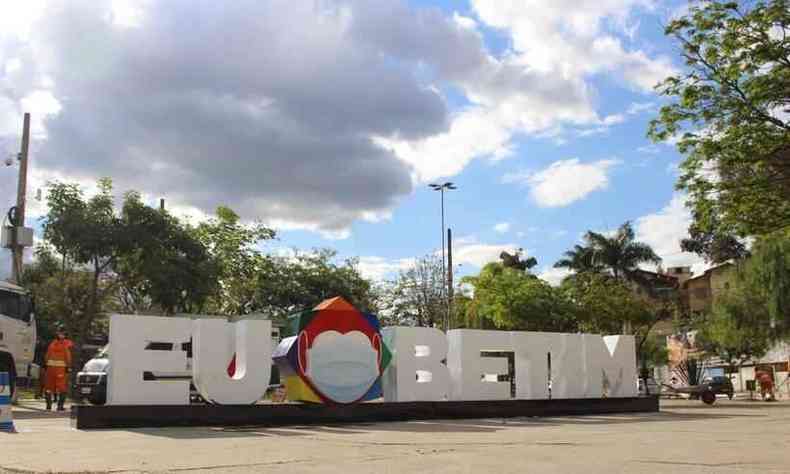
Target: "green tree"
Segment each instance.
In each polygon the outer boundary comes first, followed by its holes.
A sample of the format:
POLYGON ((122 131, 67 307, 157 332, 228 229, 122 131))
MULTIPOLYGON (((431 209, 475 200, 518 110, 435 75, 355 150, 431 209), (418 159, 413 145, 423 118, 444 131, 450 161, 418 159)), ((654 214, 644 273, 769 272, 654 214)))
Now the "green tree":
POLYGON ((790 225, 790 79, 790 4, 788 0, 742 1, 713 0, 693 4, 687 14, 669 23, 664 32, 678 41, 686 66, 681 73, 668 78, 658 86, 658 92, 674 101, 661 108, 659 116, 651 122, 648 134, 655 142, 676 138, 678 148, 686 157, 682 164, 678 187, 687 192, 694 220, 693 226, 698 243, 685 246, 717 261, 716 253, 707 251, 706 242, 758 235, 790 225))
POLYGON ((722 358, 733 366, 739 366, 748 359, 762 356, 775 341, 786 339, 790 330, 790 231, 779 231, 759 237, 753 244, 751 258, 737 263, 735 275, 728 290, 716 296, 710 310, 692 321, 699 331, 698 339, 705 350, 722 358))
POLYGON ((164 210, 154 208, 143 203, 138 192, 128 192, 125 196, 121 216, 121 223, 131 243, 124 249, 114 267, 119 283, 118 298, 125 312, 157 311, 167 314, 201 312, 207 300, 216 290, 217 266, 206 248, 187 227, 164 210))
POLYGON ((50 306, 47 299, 50 295, 49 291, 44 291, 44 283, 50 284, 49 279, 65 272, 63 266, 63 260, 58 258, 51 247, 45 243, 37 244, 34 253, 35 257, 31 264, 25 265, 23 271, 21 285, 30 292, 36 304, 36 316, 38 344, 39 352, 43 345, 55 338, 55 327, 59 322, 59 314, 49 312, 50 306))
MULTIPOLYGON (((111 179, 104 178, 98 182, 98 193, 89 199, 85 198, 81 189, 76 184, 54 183, 49 185, 48 196, 48 212, 44 219, 44 238, 61 257, 63 270, 49 279, 36 290, 36 297, 39 304, 65 324, 71 338, 74 342, 74 353, 79 355, 83 343, 103 317, 103 306, 111 293, 117 289, 117 280, 112 277, 113 266, 130 242, 120 219, 115 213, 111 179)), ((76 365, 82 361, 75 360, 76 365)))
POLYGON ((630 222, 624 222, 611 237, 589 230, 585 235, 585 240, 592 254, 593 260, 597 266, 611 271, 615 279, 624 279, 634 281, 638 280, 636 272, 640 264, 647 263, 659 264, 661 259, 648 244, 636 241, 634 232, 630 222))
MULTIPOLYGON (((708 262, 718 264, 734 259, 738 260, 750 255, 744 242, 733 233, 721 231, 718 222, 718 218, 712 216, 708 218, 708 223, 704 224, 702 219, 694 218, 688 229, 689 237, 682 239, 680 247, 684 251, 698 254, 708 262), (713 231, 709 229, 718 229, 713 231)), ((692 215, 696 215, 697 211, 693 210, 692 215)))
POLYGON ((764 302, 756 295, 741 288, 735 288, 717 297, 709 313, 697 318, 696 325, 699 329, 696 339, 698 345, 708 353, 716 355, 733 367, 739 367, 751 358, 761 356, 767 351, 771 337, 770 329, 766 323, 767 316, 764 302))
POLYGON ((535 276, 520 270, 506 267, 500 263, 488 263, 476 277, 465 277, 462 282, 475 288, 472 299, 466 306, 467 311, 473 312, 468 319, 487 320, 497 329, 542 331, 572 332, 577 330, 576 315, 574 305, 566 298, 562 292, 535 276))
POLYGON ((573 249, 564 252, 564 257, 554 264, 554 268, 565 268, 576 273, 591 272, 601 272, 603 269, 601 262, 596 259, 595 249, 588 243, 588 245, 582 245, 576 244, 573 249))
POLYGON ((336 262, 336 252, 330 249, 318 249, 308 253, 297 253, 292 257, 278 257, 266 259, 266 265, 263 271, 259 273, 254 281, 255 289, 255 300, 254 309, 276 319, 281 319, 290 313, 311 307, 328 298, 341 296, 363 312, 377 312, 377 294, 372 284, 359 273, 356 259, 348 259, 340 263, 336 262))
POLYGON ((257 248, 260 242, 272 239, 276 236, 274 231, 260 223, 244 224, 236 213, 228 207, 220 206, 216 211, 216 216, 200 224, 193 229, 193 235, 207 250, 214 262, 218 287, 205 303, 204 308, 207 312, 224 315, 236 315, 247 314, 255 310, 259 276, 273 266, 271 260, 257 248))
POLYGON ((645 339, 640 348, 638 360, 639 358, 640 367, 643 372, 648 369, 654 368, 667 365, 669 361, 669 352, 665 337, 649 335, 645 339))
MULTIPOLYGON (((36 247, 36 257, 33 263, 25 267, 23 274, 23 284, 29 290, 35 301, 38 340, 37 345, 37 353, 42 357, 48 345, 54 338, 58 327, 62 327, 74 344, 74 354, 73 368, 78 369, 84 362, 81 357, 83 346, 90 336, 106 331, 106 320, 101 312, 95 308, 104 308, 110 293, 104 290, 108 282, 104 279, 98 281, 97 301, 94 297, 93 288, 94 281, 92 272, 84 267, 76 267, 67 259, 58 259, 50 247, 45 244, 36 247)), ((71 375, 72 383, 76 374, 75 369, 71 375)))
POLYGON ((638 360, 643 368, 656 361, 656 350, 650 344, 651 331, 658 322, 671 319, 676 309, 676 302, 671 299, 663 300, 653 300, 637 294, 629 283, 609 275, 590 273, 581 273, 576 278, 564 280, 561 288, 567 299, 574 302, 577 308, 578 329, 583 332, 606 334, 620 334, 623 326, 627 326, 635 337, 638 360))
POLYGON ((522 258, 522 249, 519 249, 512 254, 506 251, 500 252, 500 259, 502 262, 503 266, 527 272, 537 265, 537 259, 534 257, 522 258))
POLYGON ((415 261, 409 268, 399 272, 398 277, 387 288, 382 302, 384 311, 392 322, 403 325, 426 327, 434 327, 439 325, 444 321, 447 311, 447 304, 443 290, 444 281, 441 257, 436 255, 427 255, 415 261))
POLYGON ((755 240, 752 249, 752 256, 742 264, 738 274, 738 285, 755 298, 764 308, 764 313, 768 319, 762 323, 767 323, 771 333, 779 337, 787 336, 790 332, 790 230, 775 232, 761 236, 755 240))

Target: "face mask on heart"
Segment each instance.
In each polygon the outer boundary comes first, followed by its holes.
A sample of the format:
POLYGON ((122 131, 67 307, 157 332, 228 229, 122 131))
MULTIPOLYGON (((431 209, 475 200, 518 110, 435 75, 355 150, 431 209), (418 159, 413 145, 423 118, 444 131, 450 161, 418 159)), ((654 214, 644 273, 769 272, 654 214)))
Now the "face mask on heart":
POLYGON ((354 331, 344 334, 334 331, 324 331, 314 338, 312 348, 306 349, 307 369, 305 373, 315 387, 325 396, 338 403, 350 403, 362 398, 375 382, 379 375, 379 353, 366 335, 358 331, 354 331))

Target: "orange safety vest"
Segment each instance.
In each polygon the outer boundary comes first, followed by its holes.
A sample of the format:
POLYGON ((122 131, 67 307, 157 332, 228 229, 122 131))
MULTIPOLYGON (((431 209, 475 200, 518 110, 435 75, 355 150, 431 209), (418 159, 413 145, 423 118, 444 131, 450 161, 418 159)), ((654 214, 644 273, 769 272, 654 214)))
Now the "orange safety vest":
POLYGON ((71 366, 72 361, 71 352, 71 348, 74 344, 68 339, 60 340, 56 339, 50 343, 45 358, 46 367, 62 367, 66 368, 71 366))
POLYGON ((44 385, 44 390, 48 392, 60 393, 64 393, 68 391, 67 372, 72 363, 71 350, 73 343, 67 339, 61 340, 55 339, 49 346, 45 358, 46 367, 44 385))

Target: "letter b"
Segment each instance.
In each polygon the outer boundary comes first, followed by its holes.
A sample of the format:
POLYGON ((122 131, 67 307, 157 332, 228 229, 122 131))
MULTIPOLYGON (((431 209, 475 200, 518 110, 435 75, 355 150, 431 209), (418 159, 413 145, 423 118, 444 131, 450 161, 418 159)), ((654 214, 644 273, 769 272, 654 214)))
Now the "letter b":
POLYGON ((386 344, 393 353, 393 359, 383 376, 383 389, 385 401, 394 402, 421 401, 438 401, 447 399, 449 388, 449 372, 447 366, 442 362, 447 356, 448 344, 445 336, 439 329, 419 327, 388 327, 381 330, 386 344))

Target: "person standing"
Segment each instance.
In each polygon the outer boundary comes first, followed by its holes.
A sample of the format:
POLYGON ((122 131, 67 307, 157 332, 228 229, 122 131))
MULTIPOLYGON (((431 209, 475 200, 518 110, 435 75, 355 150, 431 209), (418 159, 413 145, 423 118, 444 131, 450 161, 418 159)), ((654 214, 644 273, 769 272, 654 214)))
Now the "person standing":
POLYGON ((61 411, 65 410, 64 404, 68 387, 68 374, 70 370, 72 361, 71 351, 72 343, 65 337, 65 333, 62 328, 58 328, 56 339, 52 341, 48 347, 45 357, 45 365, 46 369, 44 386, 46 406, 47 410, 52 410, 53 398, 57 403, 57 410, 61 411))
POLYGON ((766 371, 761 371, 757 373, 756 378, 760 385, 760 389, 763 400, 768 401, 775 401, 774 389, 773 384, 773 379, 770 373, 766 371))

